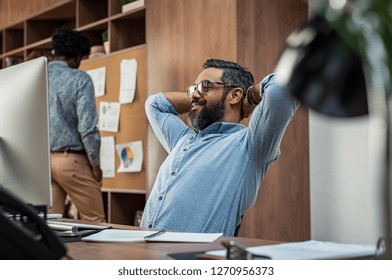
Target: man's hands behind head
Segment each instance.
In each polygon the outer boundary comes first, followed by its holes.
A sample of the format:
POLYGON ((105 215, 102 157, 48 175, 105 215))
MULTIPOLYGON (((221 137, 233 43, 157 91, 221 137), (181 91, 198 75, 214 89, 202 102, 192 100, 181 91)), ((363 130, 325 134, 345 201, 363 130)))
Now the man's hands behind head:
POLYGON ((261 81, 260 81, 255 84, 251 86, 247 89, 247 92, 242 104, 242 114, 241 119, 248 118, 251 114, 255 108, 261 101, 262 100, 260 92, 261 81))

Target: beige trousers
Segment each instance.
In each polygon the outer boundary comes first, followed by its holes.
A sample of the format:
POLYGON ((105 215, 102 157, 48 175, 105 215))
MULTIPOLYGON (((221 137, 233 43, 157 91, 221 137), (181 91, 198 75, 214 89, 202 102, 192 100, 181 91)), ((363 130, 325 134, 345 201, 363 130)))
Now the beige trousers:
POLYGON ((49 213, 59 213, 64 215, 66 195, 68 194, 78 211, 81 220, 101 222, 105 222, 105 217, 104 212, 102 195, 101 191, 102 181, 98 182, 93 176, 91 167, 87 157, 85 154, 78 154, 65 152, 63 153, 51 153, 51 166, 52 188, 53 207, 49 211, 49 213))

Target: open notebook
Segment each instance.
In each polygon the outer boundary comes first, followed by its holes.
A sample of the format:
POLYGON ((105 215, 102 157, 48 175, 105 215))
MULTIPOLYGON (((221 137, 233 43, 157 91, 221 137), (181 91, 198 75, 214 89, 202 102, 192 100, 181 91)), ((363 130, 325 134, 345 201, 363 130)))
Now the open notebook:
POLYGON ((158 242, 205 242, 210 243, 214 241, 218 238, 224 234, 220 233, 198 233, 178 232, 156 231, 128 230, 114 229, 106 229, 96 233, 82 238, 82 241, 103 242, 143 242, 147 241, 158 242))

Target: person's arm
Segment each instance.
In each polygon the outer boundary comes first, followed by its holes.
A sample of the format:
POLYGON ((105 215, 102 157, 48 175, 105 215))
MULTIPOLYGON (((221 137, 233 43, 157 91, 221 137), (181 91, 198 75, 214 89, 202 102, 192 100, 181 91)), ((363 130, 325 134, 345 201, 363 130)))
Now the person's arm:
POLYGON ((102 171, 99 165, 98 166, 94 166, 92 167, 92 171, 94 178, 98 181, 96 182, 101 182, 102 178, 103 174, 102 176, 102 171))
POLYGON ((295 98, 288 90, 288 89, 278 83, 275 75, 272 74, 265 77, 262 82, 256 84, 252 93, 252 97, 256 102, 261 101, 255 107, 250 120, 249 127, 249 142, 253 151, 251 159, 260 162, 258 161, 270 162, 276 160, 280 153, 279 147, 286 128, 294 115, 300 103, 295 98))
POLYGON ((164 92, 164 95, 172 105, 178 114, 188 113, 190 111, 191 107, 191 100, 187 95, 185 92, 164 92))
POLYGON ((101 140, 99 132, 97 125, 98 119, 96 108, 94 89, 93 84, 90 77, 86 74, 85 79, 79 80, 78 90, 78 94, 76 107, 76 111, 78 118, 78 130, 80 134, 83 145, 89 160, 91 166, 93 170, 93 173, 97 180, 100 181, 101 171, 99 167, 100 163, 99 155, 100 151, 101 140))
MULTIPOLYGON (((269 75, 263 79, 263 81, 255 84, 252 97, 260 104, 252 104, 253 108, 247 109, 253 111, 248 128, 249 130, 247 142, 249 150, 249 159, 257 164, 253 168, 261 169, 260 178, 263 178, 264 174, 272 163, 277 159, 280 154, 280 144, 284 134, 285 130, 296 111, 299 105, 299 103, 287 89, 278 84, 274 75, 269 75)), ((254 185, 250 184, 243 191, 241 198, 241 212, 247 211, 255 201, 260 184, 254 185)))
POLYGON ((262 94, 260 91, 262 81, 259 81, 253 85, 248 88, 246 92, 245 98, 242 103, 242 113, 241 120, 250 116, 258 104, 261 102, 262 98, 262 94))
POLYGON ((167 92, 165 93, 158 93, 147 98, 145 105, 146 114, 153 130, 158 139, 167 152, 171 151, 182 135, 189 131, 189 127, 183 122, 179 116, 182 113, 188 112, 191 106, 191 102, 185 92, 167 92))

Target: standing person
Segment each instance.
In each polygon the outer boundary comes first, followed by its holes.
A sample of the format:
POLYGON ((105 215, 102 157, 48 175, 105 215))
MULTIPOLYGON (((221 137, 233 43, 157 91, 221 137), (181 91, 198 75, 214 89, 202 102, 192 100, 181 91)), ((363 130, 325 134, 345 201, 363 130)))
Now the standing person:
POLYGON ((52 45, 55 59, 48 64, 48 79, 51 154, 53 202, 51 212, 64 214, 64 205, 67 193, 75 205, 82 220, 105 222, 101 190, 102 182, 102 174, 99 157, 101 139, 97 126, 97 115, 93 83, 89 75, 82 71, 78 70, 82 58, 88 55, 90 51, 90 44, 88 38, 81 33, 67 28, 59 28, 52 37, 52 45))
POLYGON ((206 60, 203 66, 204 70, 198 76, 195 83, 187 88, 187 92, 171 92, 159 93, 148 98, 146 102, 146 110, 149 121, 156 135, 169 154, 160 169, 143 214, 141 227, 190 232, 221 232, 228 236, 233 235, 240 224, 242 216, 255 202, 260 184, 268 168, 280 155, 279 146, 285 130, 297 109, 299 104, 286 90, 277 84, 275 75, 269 75, 260 82, 253 86, 254 81, 251 73, 236 63, 216 59, 206 60), (190 128, 179 118, 179 114, 189 112, 190 128), (239 124, 240 120, 252 114, 248 128, 239 124))

